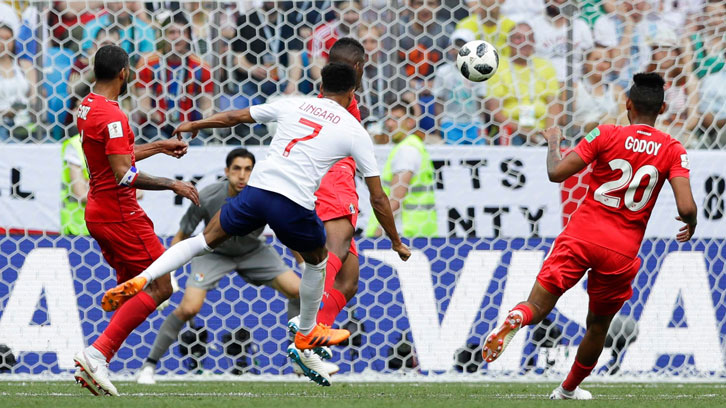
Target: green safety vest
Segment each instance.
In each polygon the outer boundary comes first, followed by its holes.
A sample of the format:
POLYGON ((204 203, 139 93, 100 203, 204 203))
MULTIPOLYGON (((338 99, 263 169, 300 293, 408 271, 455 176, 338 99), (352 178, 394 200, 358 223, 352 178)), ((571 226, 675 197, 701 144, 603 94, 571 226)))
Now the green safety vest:
POLYGON ((75 149, 82 162, 82 171, 85 179, 89 180, 89 174, 82 147, 81 136, 78 134, 63 142, 61 150, 61 157, 63 165, 62 172, 61 201, 61 230, 63 234, 80 235, 90 235, 84 219, 85 205, 78 201, 73 195, 71 187, 70 167, 65 161, 65 152, 68 147, 75 149))
MULTIPOLYGON (((437 213, 435 207, 435 176, 433 164, 422 140, 417 135, 409 135, 391 150, 382 173, 383 191, 390 196, 390 185, 393 179, 392 162, 398 151, 403 146, 411 146, 417 149, 421 157, 421 164, 419 170, 411 179, 408 193, 401 204, 402 231, 398 231, 405 237, 433 237, 438 235, 437 213)), ((366 232, 366 236, 374 236, 379 226, 376 216, 371 216, 366 232)))

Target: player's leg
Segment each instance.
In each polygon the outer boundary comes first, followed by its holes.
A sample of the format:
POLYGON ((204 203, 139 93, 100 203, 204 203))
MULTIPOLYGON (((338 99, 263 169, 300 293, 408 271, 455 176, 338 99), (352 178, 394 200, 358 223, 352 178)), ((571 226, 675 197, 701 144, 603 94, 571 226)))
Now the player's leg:
POLYGON ((144 363, 137 379, 138 384, 155 384, 154 376, 156 367, 159 360, 167 351, 172 344, 177 341, 179 333, 182 329, 187 321, 191 320, 200 311, 206 297, 207 290, 188 286, 186 287, 182 301, 172 313, 166 318, 161 326, 152 346, 151 350, 144 363))
POLYGON ((518 304, 508 312, 503 323, 488 334, 485 340, 483 350, 483 357, 486 362, 491 363, 501 355, 519 329, 524 326, 538 324, 549 314, 556 304, 559 297, 577 283, 588 269, 588 254, 582 243, 566 236, 561 235, 555 242, 551 251, 543 263, 541 270, 527 300, 518 304))
POLYGON ((299 288, 300 290, 300 278, 296 273, 288 269, 274 278, 274 279, 266 281, 265 284, 279 292, 288 299, 288 306, 287 315, 288 321, 294 317, 299 315, 300 309, 299 288))
POLYGON ((267 192, 263 207, 265 221, 269 224, 279 240, 289 248, 300 253, 305 263, 300 285, 300 329, 295 337, 296 346, 301 349, 337 344, 346 339, 351 334, 346 330, 336 330, 324 325, 316 325, 317 312, 322 298, 325 280, 325 271, 328 259, 328 252, 325 247, 326 235, 322 222, 315 212, 305 208, 278 194, 267 192))
POLYGON ((560 386, 554 390, 550 396, 551 399, 591 399, 592 395, 588 391, 582 390, 579 386, 584 379, 588 376, 594 368, 603 349, 610 324, 615 314, 599 315, 590 310, 588 313, 586 323, 586 332, 580 345, 579 345, 576 357, 572 367, 566 378, 560 386))
POLYGON ((223 205, 207 225, 203 233, 182 241, 171 247, 142 273, 137 277, 106 292, 102 301, 105 310, 112 310, 119 300, 132 296, 147 286, 153 281, 181 267, 195 257, 209 252, 233 235, 243 236, 265 225, 265 215, 259 211, 265 207, 264 196, 264 190, 256 189, 252 187, 245 189, 235 197, 223 205))
POLYGON ((326 233, 326 247, 329 251, 329 258, 326 271, 323 302, 317 317, 317 322, 331 326, 339 313, 356 292, 359 271, 357 256, 351 256, 351 245, 354 251, 356 246, 352 242, 354 231, 350 218, 347 216, 324 221, 326 233), (349 290, 355 285, 355 290, 349 290), (340 291, 342 287, 346 292, 340 291))

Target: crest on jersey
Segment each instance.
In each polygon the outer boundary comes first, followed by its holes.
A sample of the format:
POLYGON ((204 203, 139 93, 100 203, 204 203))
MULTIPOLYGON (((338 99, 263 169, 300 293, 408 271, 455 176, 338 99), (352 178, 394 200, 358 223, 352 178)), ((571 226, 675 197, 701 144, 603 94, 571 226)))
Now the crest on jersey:
POLYGON ((591 143, 596 137, 600 135, 600 132, 598 128, 594 128, 593 130, 586 135, 585 140, 589 143, 591 143))
POLYGON ((350 214, 355 214, 355 208, 353 204, 354 203, 349 203, 349 210, 350 214))
POLYGON ((681 167, 685 169, 690 169, 689 159, 688 158, 687 154, 683 154, 679 157, 681 157, 681 167))
POLYGON ((194 272, 194 279, 196 282, 200 282, 204 280, 204 273, 200 272, 196 272, 195 274, 194 272))

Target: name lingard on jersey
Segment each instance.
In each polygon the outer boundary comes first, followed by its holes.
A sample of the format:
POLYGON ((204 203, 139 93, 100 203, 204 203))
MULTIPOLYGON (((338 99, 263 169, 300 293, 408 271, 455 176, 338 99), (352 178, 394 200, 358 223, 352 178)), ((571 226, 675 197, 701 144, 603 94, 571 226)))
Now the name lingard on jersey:
POLYGON ((330 122, 334 124, 339 123, 341 119, 340 116, 328 110, 314 105, 306 102, 303 102, 298 109, 305 113, 311 114, 319 118, 330 122))
MULTIPOLYGON (((663 144, 657 142, 638 139, 632 136, 628 136, 625 141, 625 148, 632 151, 636 153, 644 153, 656 156, 663 144)), ((642 131, 638 131, 639 133, 642 131)))

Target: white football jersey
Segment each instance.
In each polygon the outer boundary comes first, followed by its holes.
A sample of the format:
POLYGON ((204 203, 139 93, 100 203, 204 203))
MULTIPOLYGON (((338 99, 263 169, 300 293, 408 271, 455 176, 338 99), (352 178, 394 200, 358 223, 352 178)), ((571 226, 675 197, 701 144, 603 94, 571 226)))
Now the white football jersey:
POLYGON ((313 211, 315 204, 315 192, 318 188, 321 180, 333 164, 346 157, 351 156, 355 159, 359 171, 363 177, 379 176, 380 174, 374 154, 371 138, 359 122, 343 107, 332 99, 312 97, 285 97, 269 103, 250 107, 250 115, 257 123, 277 122, 277 128, 266 158, 255 166, 248 184, 255 187, 281 194, 305 208, 313 211))

